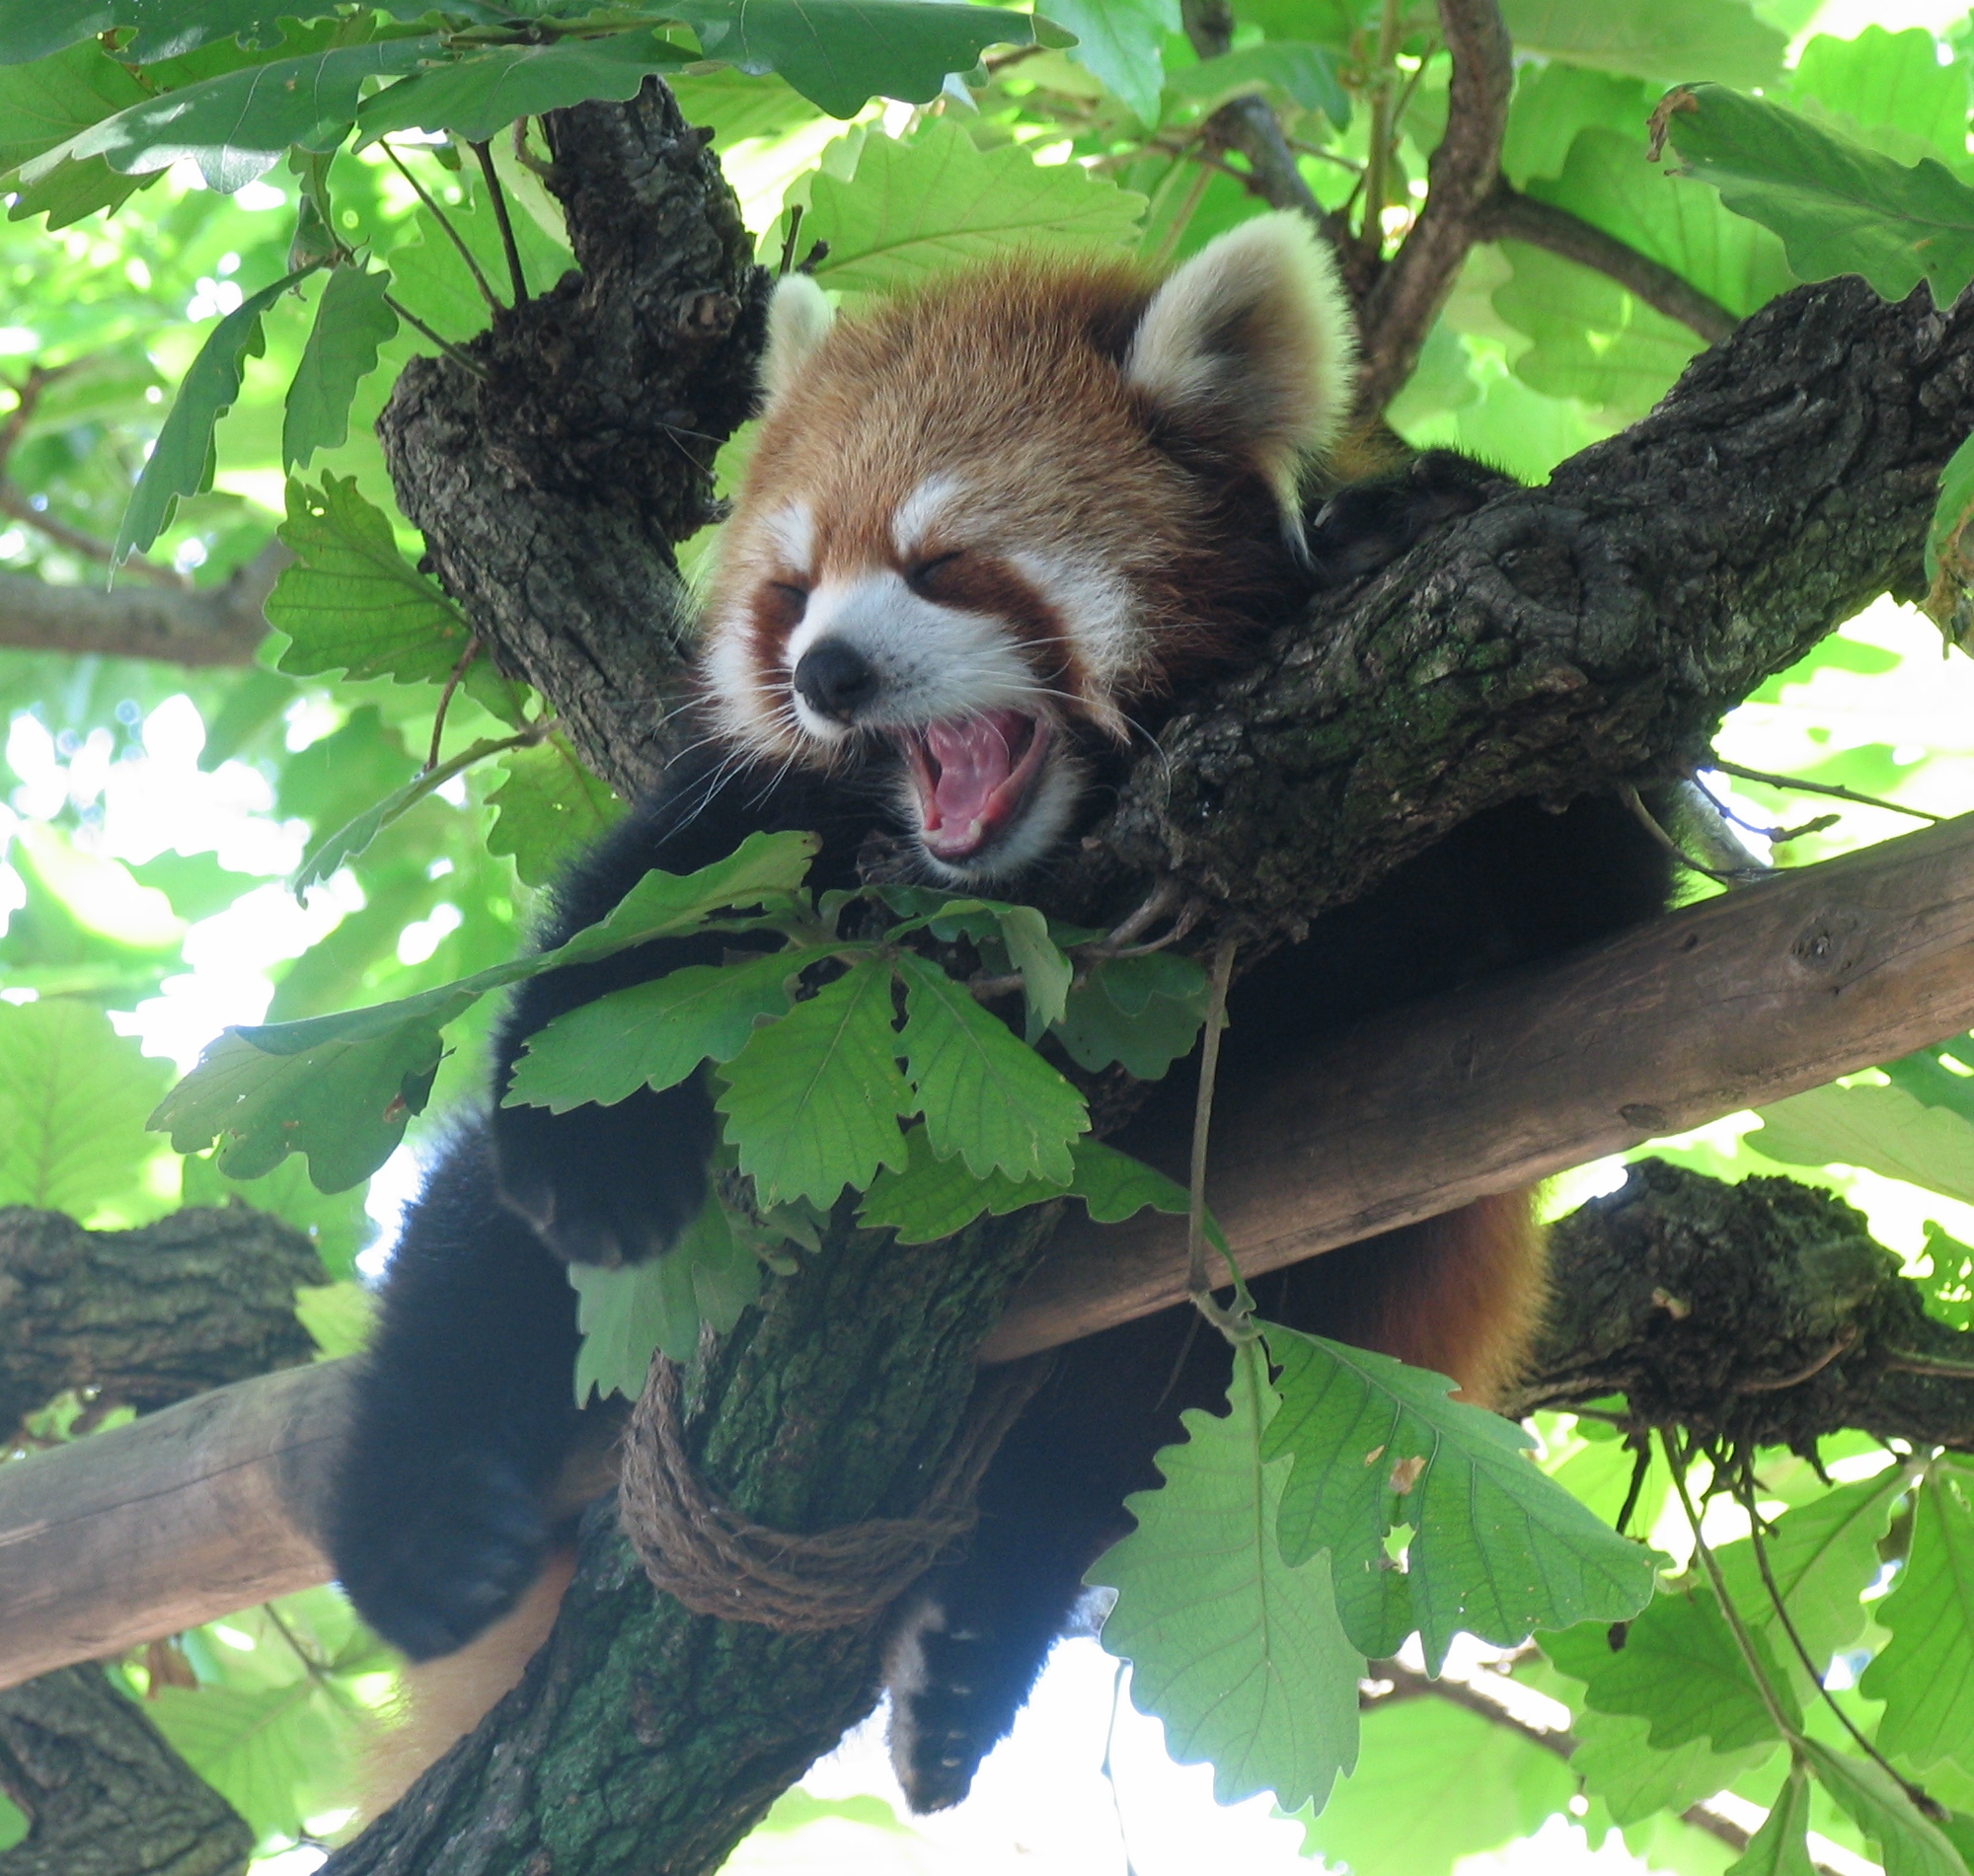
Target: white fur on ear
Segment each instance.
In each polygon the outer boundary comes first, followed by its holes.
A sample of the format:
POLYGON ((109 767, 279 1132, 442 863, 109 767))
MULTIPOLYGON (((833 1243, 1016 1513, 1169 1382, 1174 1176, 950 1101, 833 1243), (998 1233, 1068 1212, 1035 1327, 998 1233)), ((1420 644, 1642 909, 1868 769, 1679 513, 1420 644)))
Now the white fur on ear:
POLYGON ((1175 271, 1156 291, 1132 339, 1124 364, 1124 376, 1175 420, 1246 455, 1275 489, 1292 526, 1297 515, 1297 488, 1303 462, 1332 446, 1350 409, 1355 384, 1357 346, 1352 314, 1329 248, 1300 212, 1282 211, 1257 217, 1221 236, 1175 271))
POLYGON ((828 336, 834 321, 834 311, 823 289, 807 274, 790 271, 777 282, 770 303, 765 343, 759 366, 760 381, 768 404, 781 400, 794 388, 804 367, 828 336))

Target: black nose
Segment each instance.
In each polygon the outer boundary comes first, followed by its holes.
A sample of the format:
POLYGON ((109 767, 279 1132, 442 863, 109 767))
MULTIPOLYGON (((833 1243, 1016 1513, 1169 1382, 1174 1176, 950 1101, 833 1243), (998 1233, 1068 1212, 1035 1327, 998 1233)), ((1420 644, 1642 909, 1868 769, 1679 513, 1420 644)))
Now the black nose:
POLYGON ((828 638, 816 643, 799 658, 792 678, 797 695, 817 714, 847 723, 859 709, 874 698, 880 686, 877 672, 854 646, 840 638, 828 638))

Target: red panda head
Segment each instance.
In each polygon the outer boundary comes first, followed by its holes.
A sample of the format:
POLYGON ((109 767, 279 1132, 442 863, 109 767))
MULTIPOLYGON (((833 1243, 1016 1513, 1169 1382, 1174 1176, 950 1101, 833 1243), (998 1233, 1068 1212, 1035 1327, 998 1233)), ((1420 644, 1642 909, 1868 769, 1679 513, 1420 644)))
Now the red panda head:
POLYGON ((822 765, 886 746, 901 759, 908 823, 938 874, 974 881, 1011 873, 1047 851, 1065 833, 1086 779, 1071 746, 1090 730, 1122 741, 1133 706, 1217 657, 1295 593, 1302 472, 1332 443, 1351 400, 1355 342, 1328 251, 1300 217, 1280 213, 1245 223, 1160 281, 1128 263, 1022 257, 956 275, 837 322, 813 281, 790 274, 775 292, 763 368, 766 411, 749 471, 722 538, 709 597, 703 673, 724 734, 751 754, 822 765))

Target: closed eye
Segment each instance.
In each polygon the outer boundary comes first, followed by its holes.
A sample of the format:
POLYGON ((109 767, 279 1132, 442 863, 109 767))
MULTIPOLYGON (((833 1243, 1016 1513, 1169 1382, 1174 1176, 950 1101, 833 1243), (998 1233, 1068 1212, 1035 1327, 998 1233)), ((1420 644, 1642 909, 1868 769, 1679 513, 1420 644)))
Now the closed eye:
POLYGON ((924 596, 943 570, 949 568, 963 558, 964 550, 954 550, 912 564, 906 574, 907 585, 924 596))

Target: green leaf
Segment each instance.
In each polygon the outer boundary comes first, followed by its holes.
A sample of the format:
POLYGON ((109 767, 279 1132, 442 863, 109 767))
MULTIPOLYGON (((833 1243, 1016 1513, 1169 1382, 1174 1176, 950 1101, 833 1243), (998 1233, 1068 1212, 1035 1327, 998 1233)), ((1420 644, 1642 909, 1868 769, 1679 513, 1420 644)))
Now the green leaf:
POLYGON ((683 1081, 705 1060, 727 1063, 747 1045, 759 1023, 788 1013, 793 979, 804 964, 829 953, 813 950, 774 953, 724 965, 691 965, 568 1011, 529 1038, 503 1104, 545 1106, 560 1114, 588 1102, 613 1105, 644 1086, 661 1089, 683 1081))
POLYGON ((458 992, 372 1033, 336 1034, 291 1053, 271 1053, 251 1037, 273 1033, 230 1028, 204 1050, 197 1065, 158 1105, 148 1124, 170 1134, 176 1151, 192 1154, 219 1140, 216 1163, 230 1178, 251 1179, 270 1170, 291 1151, 308 1155, 312 1180, 325 1192, 341 1191, 365 1179, 395 1150, 412 1115, 422 1110, 442 1053, 439 1028, 477 999, 458 992))
POLYGON ((1632 1616, 1652 1595, 1650 1554, 1611 1531, 1528 1460, 1530 1434, 1488 1412, 1446 1397, 1453 1383, 1379 1355, 1263 1323, 1271 1356, 1280 1367, 1283 1408, 1266 1433, 1268 1457, 1288 1452, 1298 1459, 1284 1492, 1279 1530, 1284 1557, 1297 1562, 1322 1547, 1331 1550, 1344 1625, 1367 1654, 1388 1653, 1389 1579, 1405 1584, 1430 1672, 1436 1672, 1459 1628, 1503 1645, 1519 1644, 1533 1628, 1561 1629, 1583 1620, 1632 1616), (1404 1575, 1391 1566, 1386 1539, 1403 1524, 1413 1531, 1404 1575))
MULTIPOLYGON (((1562 1671, 1585 1683, 1587 1703, 1598 1711, 1649 1720, 1648 1745, 1661 1753, 1707 1738, 1717 1755, 1781 1739, 1715 1596, 1703 1584, 1662 1593, 1625 1629, 1622 1648, 1611 1649, 1604 1628, 1594 1625, 1544 1640, 1544 1650, 1562 1671)), ((1756 1650, 1791 1725, 1800 1726, 1800 1710, 1765 1637, 1755 1634, 1756 1650)))
POLYGON ((1974 521, 1974 434, 1960 444, 1941 472, 1939 494, 1926 544, 1925 564, 1929 589, 1922 606, 1951 644, 1966 648, 1974 644, 1974 545, 1967 534, 1970 521, 1974 521))
POLYGON ((1010 906, 998 914, 999 932, 1014 966, 1023 976, 1030 1042, 1063 1017, 1074 973, 1070 960, 1049 935, 1047 919, 1038 911, 1027 906, 1010 906))
POLYGON ((1138 1080, 1159 1081, 1175 1061, 1190 1051, 1204 1022, 1208 986, 1204 970, 1192 960, 1160 951, 1142 957, 1101 959, 1067 996, 1065 1015, 1053 1031, 1077 1065, 1094 1072, 1117 1062, 1138 1080))
POLYGON ((203 1685, 195 1688, 164 1687, 145 1708, 184 1760, 242 1815, 260 1836, 299 1837, 304 1829, 297 1799, 346 1749, 349 1720, 333 1698, 306 1677, 281 1687, 256 1688, 203 1685))
POLYGON ((466 141, 485 141, 515 120, 591 100, 625 101, 635 96, 648 73, 673 71, 688 55, 645 28, 595 38, 561 38, 542 45, 509 44, 475 47, 464 56, 407 78, 363 103, 356 114, 361 137, 367 141, 406 129, 448 130, 466 141))
POLYGON ((92 124, 149 95, 133 75, 98 44, 86 41, 32 64, 0 67, 0 171, 10 170, 72 137, 92 124))
POLYGON ((1320 1817, 1308 1806, 1294 1815, 1307 1828, 1303 1853, 1326 1870, 1345 1868, 1372 1876, 1453 1876, 1460 1859, 1499 1848, 1517 1838, 1532 1836, 1575 1794, 1574 1764, 1518 1731, 1439 1699, 1428 1697, 1379 1701, 1362 1715, 1360 1763, 1352 1775, 1338 1783, 1320 1817))
POLYGON ((376 1227, 364 1208, 364 1189, 359 1186, 335 1195, 321 1193, 307 1178, 305 1161, 289 1161, 256 1183, 251 1193, 219 1170, 212 1159, 193 1155, 183 1162, 182 1203, 187 1207, 249 1204, 300 1230, 314 1241, 328 1276, 339 1282, 355 1277, 355 1255, 376 1236, 376 1227))
POLYGON ((1349 126, 1351 98, 1339 79, 1335 54, 1324 45, 1290 39, 1248 46, 1171 74, 1167 84, 1177 96, 1209 110, 1233 97, 1264 88, 1279 91, 1304 111, 1322 113, 1338 129, 1349 126))
POLYGON ((452 674, 473 634, 464 618, 436 586, 402 557, 386 516, 358 492, 354 479, 327 475, 319 489, 292 478, 287 487, 287 518, 277 532, 297 561, 283 571, 266 605, 267 620, 292 639, 277 661, 279 670, 298 676, 341 670, 353 680, 387 676, 399 683, 443 682, 452 674))
POLYGON ((1667 187, 1663 174, 1647 161, 1637 138, 1596 126, 1577 133, 1558 175, 1532 181, 1529 192, 1601 228, 1675 272, 1737 316, 1747 316, 1795 284, 1777 237, 1763 227, 1726 211, 1710 191, 1667 187))
POLYGON ((1864 1835, 1878 1844, 1887 1876, 1967 1876, 1967 1866, 1946 1837, 1916 1808, 1893 1777, 1873 1762, 1851 1758, 1814 1739, 1805 1739, 1800 1750, 1825 1789, 1864 1835))
POLYGON ((832 1205, 845 1185, 866 1190, 880 1165, 903 1168, 907 1156, 897 1117, 915 1111, 916 1099, 897 1067, 899 1040, 893 1029, 890 968, 881 960, 870 957, 755 1035, 722 1072, 723 1089, 715 1105, 728 1117, 724 1137, 739 1150, 741 1169, 753 1177, 763 1203, 802 1197, 832 1205))
POLYGON ((47 232, 58 231, 99 210, 114 211, 135 193, 161 181, 165 171, 142 176, 123 176, 112 170, 101 157, 78 161, 63 159, 30 185, 21 185, 17 176, 9 183, 14 199, 8 211, 9 221, 22 221, 45 214, 47 232))
POLYGON ((907 989, 907 1016, 902 1041, 933 1152, 942 1160, 960 1156, 976 1177, 998 1168, 1017 1180, 1035 1177, 1066 1182, 1073 1169, 1069 1144, 1089 1129, 1088 1102, 1064 1077, 936 965, 907 951, 896 960, 907 989))
POLYGON ((261 317, 280 296, 314 269, 303 267, 256 293, 217 323, 190 366, 125 508, 113 553, 118 565, 133 552, 146 552, 170 523, 181 495, 201 493, 210 488, 214 467, 214 425, 240 395, 246 358, 264 351, 261 317))
POLYGON ((1880 1068, 1893 1086, 1929 1106, 1945 1107, 1974 1122, 1974 1077, 1945 1065, 1950 1062, 1966 1068, 1960 1058, 1974 1053, 1967 1036, 1961 1033, 1942 1044, 1923 1049, 1884 1065, 1880 1068))
POLYGON ((1833 1162, 1862 1167, 1959 1199, 1974 1201, 1974 1123, 1949 1108, 1927 1105, 1897 1087, 1832 1085, 1806 1091, 1761 1110, 1764 1126, 1744 1136, 1746 1144, 1764 1157, 1783 1164, 1822 1166, 1833 1162))
POLYGON ((1578 133, 1592 126, 1624 133, 1640 163, 1644 159, 1646 122, 1651 100, 1642 81, 1627 76, 1598 72, 1559 62, 1530 63, 1519 67, 1501 158, 1503 172, 1517 188, 1526 188, 1533 179, 1559 177, 1578 133))
MULTIPOLYGON (((1773 1760, 1776 1748, 1769 1740, 1727 1755, 1716 1752, 1708 1738, 1698 1738, 1664 1752, 1649 1745, 1650 1721, 1633 1716, 1602 1713, 1578 1699, 1572 1729, 1579 1743, 1568 1766, 1621 1826, 1641 1824, 1661 1812, 1680 1813, 1773 1760)), ((1605 1625, 1590 1625, 1595 1647, 1609 1652, 1605 1625)))
POLYGON ((1188 1408, 1181 1416, 1187 1439, 1156 1456, 1166 1485, 1126 1500, 1138 1528, 1094 1563, 1085 1581, 1114 1587, 1118 1598, 1101 1630, 1105 1648, 1132 1661, 1132 1700, 1164 1720, 1169 1752, 1181 1763, 1212 1762, 1217 1801, 1227 1805, 1267 1789, 1285 1809, 1326 1799, 1338 1773, 1349 1771, 1358 1759, 1357 1687, 1365 1666, 1336 1617, 1328 1557, 1312 1554, 1297 1568, 1286 1563, 1272 1536, 1286 1465, 1263 1463, 1262 1432, 1278 1407, 1259 1349, 1252 1343, 1237 1352, 1225 1418, 1188 1408))
POLYGON ((385 303, 391 275, 359 265, 335 266, 326 282, 308 341, 286 398, 282 442, 283 468, 304 468, 316 450, 340 447, 346 439, 348 413, 358 383, 376 368, 379 349, 397 334, 398 319, 385 303))
POLYGON ((815 175, 802 238, 826 240, 829 249, 815 275, 828 287, 884 291, 911 284, 960 264, 1039 243, 1113 248, 1133 237, 1146 201, 1073 164, 1039 166, 1018 145, 980 152, 957 124, 944 118, 926 122, 909 143, 873 134, 866 138, 853 180, 844 182, 824 171, 815 175))
POLYGON ((719 910, 755 908, 798 885, 817 848, 813 835, 784 833, 752 835, 734 855, 686 876, 649 871, 601 924, 586 928, 555 951, 498 964, 462 980, 369 1009, 223 1032, 151 1115, 149 1126, 170 1132, 179 1153, 195 1153, 220 1140, 217 1168, 233 1178, 255 1178, 272 1169, 291 1151, 309 1155, 311 1176, 320 1190, 336 1192, 369 1175, 396 1147, 412 1113, 422 1110, 441 1052, 440 1029, 491 991, 569 963, 589 962, 650 939, 696 929, 719 910))
POLYGON ((1891 1629, 1891 1640, 1870 1663, 1860 1685, 1867 1697, 1886 1701, 1876 1740, 1882 1750, 1923 1770, 1947 1758, 1974 1771, 1974 1467, 1943 1459, 1932 1463, 1917 1495, 1911 1553, 1893 1591, 1877 1608, 1878 1617, 1891 1629))
POLYGON ((376 1324, 378 1306, 375 1294, 353 1278, 326 1284, 297 1287, 294 1313, 326 1360, 358 1353, 368 1342, 376 1324))
POLYGON ((613 1267, 570 1263, 568 1278, 578 1294, 578 1325, 583 1337, 575 1365, 574 1388, 577 1407, 586 1406, 593 1390, 600 1400, 616 1392, 633 1401, 642 1394, 654 1348, 681 1364, 693 1358, 703 1322, 724 1335, 759 1292, 763 1267, 737 1238, 715 1186, 697 1218, 665 1252, 637 1263, 613 1267))
MULTIPOLYGON (((1765 1542, 1770 1569, 1799 1638, 1820 1666, 1857 1639, 1865 1624, 1861 1596, 1877 1577, 1880 1564, 1878 1547, 1895 1502, 1908 1485, 1906 1468, 1893 1465, 1872 1477, 1828 1490, 1779 1517, 1765 1542)), ((1720 1546, 1716 1553, 1735 1606, 1752 1628, 1769 1633, 1777 1654, 1793 1666, 1797 1658, 1776 1620, 1773 1601, 1759 1571, 1751 1540, 1744 1538, 1720 1546)))
MULTIPOLYGON (((422 208, 404 225, 410 232, 390 250, 387 263, 394 278, 393 297, 402 307, 445 338, 462 344, 489 327, 494 313, 453 242, 428 209, 422 208)), ((493 291, 499 291, 508 280, 508 267, 499 225, 484 188, 472 188, 466 201, 445 205, 445 220, 471 253, 493 291)), ((509 219, 525 276, 533 292, 546 293, 574 266, 574 258, 567 243, 551 234, 531 212, 515 212, 509 219)))
POLYGON ((1850 120, 1864 141, 1901 161, 1913 161, 1923 154, 1939 154, 1955 165, 1965 164, 1969 99, 1967 67, 1960 58, 1941 65, 1935 34, 1919 26, 1898 33, 1870 24, 1852 40, 1819 34, 1805 44, 1788 79, 1789 94, 1796 102, 1811 101, 1850 120))
POLYGON ((1806 1838, 1810 1820, 1810 1790, 1808 1778, 1800 1763, 1792 1768, 1761 1829, 1750 1841, 1747 1850, 1730 1868, 1725 1876, 1815 1876, 1815 1867, 1809 1855, 1806 1838))
POLYGON ((706 53, 753 74, 773 71, 834 117, 854 117, 873 95, 925 105, 939 95, 949 74, 969 72, 990 44, 1025 45, 1034 41, 1034 23, 1025 15, 992 7, 938 5, 937 0, 673 0, 664 11, 694 28, 706 53))
POLYGON ((1716 188, 1727 207, 1772 229, 1783 238, 1791 269, 1805 281, 1858 272, 1887 299, 1903 299, 1922 278, 1930 283, 1936 304, 1949 305, 1974 274, 1974 191, 1930 157, 1909 168, 1770 102, 1741 96, 1716 85, 1699 85, 1687 94, 1690 104, 1670 111, 1669 136, 1691 175, 1716 188))
POLYGON ((312 842, 288 884, 299 900, 310 886, 323 883, 366 850, 383 830, 397 821, 418 801, 432 794, 467 768, 507 746, 506 739, 481 739, 432 769, 423 772, 342 826, 312 842))
POLYGON ((1591 7, 1578 0, 1505 0, 1501 15, 1518 53, 1536 53, 1589 68, 1667 82, 1707 78, 1742 86, 1760 86, 1780 74, 1787 37, 1758 19, 1744 0, 1603 0, 1591 7))
POLYGON ((1081 1198, 1096 1222, 1117 1223, 1148 1207, 1183 1216, 1188 1210, 1187 1191, 1161 1172, 1102 1143, 1083 1137, 1072 1144, 1073 1174, 1065 1184, 1043 1179, 1017 1181, 998 1171, 977 1178, 958 1156, 943 1161, 936 1157, 923 1127, 908 1132, 909 1164, 902 1170, 880 1172, 860 1209, 860 1222, 871 1228, 895 1230, 901 1244, 931 1243, 954 1235, 984 1212, 998 1217, 1058 1198, 1081 1198))
POLYGON ((65 1211, 86 1222, 106 1208, 137 1199, 144 1165, 158 1154, 157 1143, 145 1135, 145 1115, 170 1079, 169 1064, 143 1054, 138 1038, 116 1035, 106 1013, 91 1004, 65 998, 45 998, 26 1005, 0 1004, 0 1204, 65 1211))
POLYGON ((184 158, 195 163, 209 188, 229 194, 260 176, 292 145, 319 152, 335 149, 348 132, 366 80, 410 71, 440 52, 440 40, 428 37, 377 40, 250 65, 145 99, 87 128, 22 168, 22 182, 32 184, 61 161, 102 156, 117 173, 140 174, 166 169, 184 158))
POLYGON ((1164 75, 1163 48, 1166 35, 1181 28, 1178 0, 1049 0, 1048 16, 1077 36, 1078 43, 1066 54, 1093 74, 1146 125, 1157 125, 1164 75))
MULTIPOLYGON (((0 64, 35 59, 117 28, 133 29, 133 37, 119 47, 119 57, 147 66, 233 37, 260 48, 280 43, 279 22, 298 17, 292 0, 0 0, 0 64)), ((429 11, 428 0, 381 0, 382 9, 402 19, 415 20, 429 11)), ((484 11, 472 0, 454 0, 453 10, 475 16, 484 11)), ((331 10, 302 8, 304 16, 317 19, 331 10)))
POLYGON ((489 853, 513 857, 516 874, 527 885, 541 887, 556 878, 572 854, 592 844, 623 813, 623 804, 611 788, 584 766, 564 735, 552 734, 536 745, 508 752, 499 762, 506 779, 487 796, 497 815, 486 839, 489 853))

